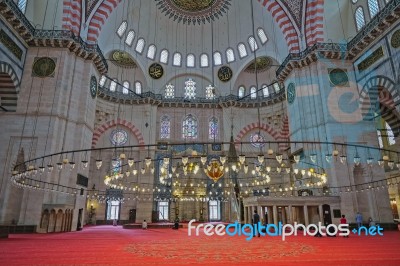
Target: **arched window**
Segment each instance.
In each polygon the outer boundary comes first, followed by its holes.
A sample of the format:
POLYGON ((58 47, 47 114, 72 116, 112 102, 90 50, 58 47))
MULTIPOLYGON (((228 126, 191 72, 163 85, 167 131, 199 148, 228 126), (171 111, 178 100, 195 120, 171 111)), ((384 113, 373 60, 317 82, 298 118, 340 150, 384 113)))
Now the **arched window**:
POLYGON ((117 79, 115 79, 111 81, 109 89, 111 92, 115 92, 116 90, 117 83, 117 79))
POLYGON ((142 92, 142 83, 140 81, 136 81, 135 84, 135 93, 137 94, 141 94, 142 92))
POLYGON ((245 94, 245 87, 244 86, 240 86, 238 90, 238 96, 239 98, 243 98, 245 94))
POLYGON ((235 57, 234 52, 232 48, 228 48, 226 51, 227 62, 229 63, 235 61, 235 57))
POLYGON ((257 91, 256 86, 255 88, 254 86, 250 88, 250 95, 251 99, 256 99, 257 97, 257 91))
POLYGON ((184 98, 187 99, 195 99, 196 93, 196 82, 189 78, 185 83, 184 94, 184 98))
POLYGON ((161 51, 160 58, 160 62, 166 64, 168 63, 168 58, 169 54, 168 50, 165 49, 161 51))
POLYGON ((21 11, 21 12, 25 14, 27 2, 27 0, 19 0, 18 3, 18 7, 21 11))
POLYGON ((215 52, 213 56, 214 58, 214 65, 220 65, 222 64, 221 53, 219 52, 215 52))
POLYGON ((265 44, 268 40, 268 39, 265 32, 262 28, 258 28, 257 33, 260 40, 262 44, 265 44))
POLYGON ((214 99, 215 97, 215 89, 211 84, 207 86, 206 89, 206 99, 214 99))
POLYGON ((379 11, 379 7, 378 2, 377 0, 368 0, 368 6, 371 19, 372 18, 376 16, 379 11))
POLYGON ((387 122, 385 122, 386 132, 387 137, 388 141, 388 143, 390 146, 396 144, 395 137, 391 127, 390 126, 387 122))
POLYGON ((254 37, 252 36, 251 35, 248 39, 248 41, 250 48, 252 52, 256 51, 258 48, 257 42, 256 41, 254 37))
POLYGON ((196 117, 191 114, 190 114, 186 116, 182 124, 182 137, 185 139, 197 139, 198 135, 198 122, 196 117))
POLYGON ((167 115, 163 115, 160 122, 160 138, 163 139, 169 139, 170 137, 170 130, 171 124, 170 119, 167 115))
POLYGON ((140 38, 137 42, 135 50, 139 53, 141 54, 143 52, 144 48, 145 42, 143 38, 140 38))
POLYGON ((130 30, 127 35, 125 42, 128 46, 131 46, 133 42, 135 35, 135 34, 134 30, 130 30))
POLYGON ((173 65, 176 66, 181 66, 181 54, 177 52, 174 54, 173 61, 173 65))
POLYGON ((127 94, 129 93, 129 89, 130 85, 129 81, 124 81, 123 84, 123 94, 127 94))
POLYGON ((208 62, 208 55, 206 54, 202 54, 200 57, 200 66, 203 67, 208 67, 209 63, 208 62))
POLYGON ((104 86, 106 81, 106 76, 102 75, 100 79, 99 84, 100 86, 104 86))
POLYGON ((155 57, 156 50, 156 46, 152 44, 153 45, 151 45, 148 47, 147 56, 149 59, 154 59, 155 57))
POLYGON ((218 120, 217 118, 213 117, 209 119, 209 139, 213 140, 218 138, 219 133, 218 120))
POLYGON ((267 85, 265 84, 263 84, 262 87, 263 97, 269 97, 269 89, 267 85))
POLYGON ((125 32, 127 28, 127 22, 125 21, 123 21, 120 25, 118 29, 117 30, 117 35, 121 38, 125 32))
POLYGON ((280 90, 280 86, 278 82, 275 82, 273 85, 275 93, 278 93, 280 90))
POLYGON ((361 28, 365 25, 365 21, 363 9, 362 7, 358 7, 355 12, 355 16, 357 31, 361 30, 361 28))
POLYGON ((195 58, 193 54, 189 54, 187 55, 187 59, 186 63, 187 67, 194 67, 195 65, 195 58))
POLYGON ((165 98, 170 98, 168 99, 174 98, 174 85, 173 85, 170 83, 166 85, 165 92, 165 98))
POLYGON ((243 43, 239 43, 238 45, 239 57, 242 58, 247 56, 247 50, 244 44, 243 43))

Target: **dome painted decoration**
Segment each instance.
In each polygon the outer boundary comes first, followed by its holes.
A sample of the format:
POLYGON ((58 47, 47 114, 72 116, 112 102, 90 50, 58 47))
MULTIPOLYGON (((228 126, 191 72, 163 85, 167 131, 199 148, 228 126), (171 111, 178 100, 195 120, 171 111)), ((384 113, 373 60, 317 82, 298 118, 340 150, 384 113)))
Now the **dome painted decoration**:
POLYGON ((126 131, 121 129, 117 129, 112 131, 110 136, 110 140, 112 144, 113 145, 117 146, 121 146, 125 144, 126 143, 128 139, 128 135, 126 131))
POLYGON ((329 78, 331 85, 341 87, 350 85, 349 84, 349 79, 347 73, 347 71, 343 69, 336 68, 334 69, 328 69, 329 73, 329 78))
POLYGON ((400 29, 395 31, 391 38, 391 46, 394 48, 399 48, 400 46, 400 29))
POLYGON ((90 91, 92 98, 96 98, 97 92, 97 80, 95 76, 93 76, 95 75, 91 76, 90 83, 90 91))
POLYGON ((221 165, 217 159, 212 159, 209 164, 205 167, 204 171, 209 178, 216 182, 224 175, 224 167, 221 165))
POLYGON ((295 85, 294 83, 290 83, 287 88, 287 100, 289 104, 292 104, 295 100, 296 96, 295 85))
POLYGON ((264 136, 258 133, 254 133, 250 135, 250 141, 253 147, 258 148, 264 147, 265 145, 264 140, 265 142, 265 140, 264 136))
POLYGON ((218 71, 218 78, 223 82, 228 82, 232 77, 233 73, 230 67, 226 66, 222 66, 218 71))
POLYGON ((258 73, 263 72, 267 70, 271 67, 272 63, 272 62, 271 58, 264 56, 262 57, 257 57, 254 63, 254 59, 248 66, 245 70, 245 72, 254 73, 256 70, 257 72, 258 73))
POLYGON ((151 78, 152 77, 154 79, 158 79, 162 77, 164 72, 163 67, 161 65, 157 63, 153 63, 152 66, 151 64, 148 71, 151 78))
POLYGON ((32 71, 33 76, 40 77, 53 77, 56 66, 56 61, 53 59, 49 57, 37 57, 39 58, 35 58, 35 60, 33 64, 32 71))
POLYGON ((110 59, 115 65, 126 68, 136 68, 137 66, 132 57, 130 54, 124 51, 118 50, 114 50, 111 54, 110 59))
POLYGON ((171 18, 175 21, 182 22, 185 24, 199 24, 209 22, 215 19, 223 16, 223 14, 227 12, 231 4, 231 0, 199 0, 195 1, 191 0, 155 0, 158 7, 162 13, 171 18))

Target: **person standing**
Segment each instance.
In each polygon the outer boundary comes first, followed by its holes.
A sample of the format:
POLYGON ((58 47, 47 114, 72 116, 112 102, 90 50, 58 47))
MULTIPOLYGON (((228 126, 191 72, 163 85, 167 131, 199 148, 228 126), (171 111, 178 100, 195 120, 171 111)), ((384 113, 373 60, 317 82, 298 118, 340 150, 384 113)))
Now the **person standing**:
POLYGON ((147 222, 146 221, 145 219, 142 224, 142 229, 146 230, 148 226, 147 222))
POLYGON ((362 215, 359 213, 361 212, 357 212, 355 220, 356 220, 357 226, 359 229, 362 225, 362 220, 363 222, 362 215))
MULTIPOLYGON (((347 218, 346 220, 345 215, 342 215, 342 218, 340 220, 340 224, 347 224, 347 218)), ((348 236, 344 236, 342 237, 347 237, 347 238, 350 236, 346 235, 348 236)))
POLYGON ((258 213, 257 214, 257 210, 254 210, 253 220, 253 224, 256 225, 257 225, 257 227, 255 227, 253 228, 255 229, 257 228, 257 230, 255 230, 254 231, 254 235, 255 237, 257 233, 258 237, 260 237, 260 233, 258 232, 258 223, 260 222, 260 217, 258 213))

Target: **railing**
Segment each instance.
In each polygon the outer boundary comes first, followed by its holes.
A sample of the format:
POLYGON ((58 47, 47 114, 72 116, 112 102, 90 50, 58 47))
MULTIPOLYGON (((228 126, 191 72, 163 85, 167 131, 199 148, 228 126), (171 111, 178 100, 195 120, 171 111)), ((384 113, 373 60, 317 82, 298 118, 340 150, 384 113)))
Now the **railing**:
POLYGON ((106 60, 100 48, 97 44, 89 44, 84 41, 80 36, 76 36, 72 31, 68 30, 45 30, 35 29, 29 20, 25 16, 21 11, 13 0, 3 0, 21 22, 26 28, 32 36, 34 38, 43 38, 56 39, 71 40, 79 44, 82 48, 84 50, 89 53, 97 53, 106 69, 108 69, 108 65, 106 60))

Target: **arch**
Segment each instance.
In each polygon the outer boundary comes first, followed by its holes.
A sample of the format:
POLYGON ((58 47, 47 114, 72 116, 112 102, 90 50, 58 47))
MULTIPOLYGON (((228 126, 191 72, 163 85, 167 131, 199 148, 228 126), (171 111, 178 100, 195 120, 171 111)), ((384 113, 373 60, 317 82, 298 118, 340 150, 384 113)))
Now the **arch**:
POLYGON ((91 19, 89 23, 87 40, 91 43, 95 43, 97 40, 101 31, 103 25, 112 12, 118 5, 122 0, 104 0, 97 9, 91 19))
POLYGON ((323 22, 324 4, 324 0, 308 0, 307 2, 305 20, 305 32, 306 42, 307 46, 311 46, 316 43, 324 41, 324 26, 323 22))
POLYGON ((298 35, 295 29, 294 24, 292 21, 283 9, 278 1, 262 0, 258 0, 271 14, 277 23, 282 32, 285 37, 286 42, 288 46, 289 52, 294 53, 298 53, 300 50, 300 44, 298 35))
POLYGON ((239 133, 237 135, 234 141, 235 143, 239 143, 245 135, 254 129, 261 129, 263 130, 273 137, 273 139, 277 141, 281 139, 281 134, 267 124, 255 122, 248 125, 241 129, 239 133))
POLYGON ((59 209, 56 215, 55 227, 54 232, 60 232, 62 231, 63 215, 63 210, 59 209))
POLYGON ((46 232, 49 224, 49 212, 46 208, 42 213, 41 221, 40 224, 40 228, 45 229, 46 229, 46 232))
POLYGON ((53 232, 55 231, 56 219, 56 211, 53 209, 50 211, 49 220, 47 231, 48 233, 53 232))
POLYGON ((11 65, 5 62, 0 62, 0 82, 2 85, 0 89, 0 106, 4 107, 8 111, 15 112, 17 107, 18 95, 20 89, 19 86, 19 81, 17 76, 11 65))
MULTIPOLYGON (((100 138, 102 134, 110 128, 115 127, 118 125, 122 125, 128 128, 133 135, 138 139, 139 145, 145 145, 144 139, 142 134, 138 128, 136 128, 134 124, 125 120, 118 119, 116 120, 111 120, 96 128, 93 133, 92 144, 92 148, 95 148, 97 143, 100 138)), ((144 149, 144 147, 140 147, 140 149, 144 149)))
POLYGON ((82 0, 64 0, 63 3, 62 25, 62 30, 70 30, 77 36, 81 35, 80 34, 80 30, 82 13, 82 0))
POLYGON ((389 124, 396 136, 398 136, 400 128, 399 122, 399 111, 400 97, 398 90, 396 88, 395 83, 391 79, 384 76, 378 75, 380 76, 373 77, 368 80, 363 87, 360 93, 360 98, 359 103, 363 119, 368 121, 373 120, 375 112, 379 112, 384 120, 389 124))

